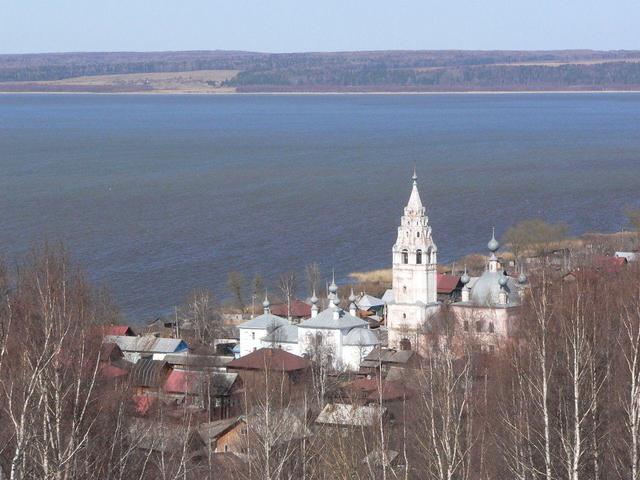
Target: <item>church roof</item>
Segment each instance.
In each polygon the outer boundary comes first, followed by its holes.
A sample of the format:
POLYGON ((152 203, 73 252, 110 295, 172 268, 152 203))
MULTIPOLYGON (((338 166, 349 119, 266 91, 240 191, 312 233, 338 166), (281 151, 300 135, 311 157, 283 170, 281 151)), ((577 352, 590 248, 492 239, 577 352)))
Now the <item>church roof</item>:
POLYGON ((417 186, 418 185, 414 182, 408 203, 407 204, 407 208, 415 211, 419 211, 423 206, 417 186))
POLYGON ((280 327, 284 325, 289 325, 289 321, 281 317, 274 315, 270 313, 265 313, 243 323, 237 326, 240 329, 265 329, 276 328, 280 327))
POLYGON ((377 337, 374 332, 366 328, 354 328, 344 337, 343 344, 344 345, 367 346, 376 345, 380 343, 377 337))
MULTIPOLYGON (((501 287, 499 283, 499 279, 504 276, 502 271, 495 272, 485 271, 474 284, 471 293, 471 302, 476 305, 489 307, 500 306, 504 306, 499 304, 499 295, 501 287)), ((507 306, 514 306, 520 304, 519 294, 519 290, 517 285, 513 278, 507 276, 507 283, 505 287, 508 294, 508 301, 507 306)))
POLYGON ((299 324, 300 329, 301 328, 342 329, 358 327, 369 325, 368 323, 357 317, 351 315, 342 309, 338 308, 338 319, 334 318, 334 313, 337 307, 330 307, 317 314, 317 316, 308 319, 299 324))
POLYGON ((385 302, 381 299, 372 296, 365 293, 356 302, 358 307, 362 310, 367 310, 371 308, 379 307, 384 306, 385 302))
POLYGON ((394 294, 393 289, 387 289, 384 293, 381 299, 383 301, 386 303, 392 302, 394 299, 394 294))
POLYGON ((298 343, 298 326, 296 325, 287 324, 277 328, 267 335, 261 339, 264 342, 291 343, 298 343))

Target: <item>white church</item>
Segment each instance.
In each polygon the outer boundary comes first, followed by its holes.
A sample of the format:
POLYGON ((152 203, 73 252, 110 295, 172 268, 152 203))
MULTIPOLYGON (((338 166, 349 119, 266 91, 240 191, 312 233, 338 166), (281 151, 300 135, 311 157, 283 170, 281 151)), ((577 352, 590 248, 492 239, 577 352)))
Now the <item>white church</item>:
MULTIPOLYGON (((392 279, 392 299, 387 304, 386 324, 388 331, 389 346, 393 348, 422 350, 421 341, 431 325, 430 319, 440 311, 441 305, 437 299, 437 249, 417 185, 417 177, 414 170, 412 190, 398 229, 398 235, 393 250, 392 279)), ((478 340, 484 350, 491 351, 500 347, 502 343, 512 332, 527 278, 522 272, 516 280, 508 275, 495 254, 499 248, 494 232, 488 246, 490 256, 484 272, 478 277, 470 277, 465 270, 460 280, 463 285, 461 301, 451 304, 450 308, 463 335, 478 340)))
MULTIPOLYGON (((388 346, 397 349, 423 349, 421 341, 434 316, 442 307, 437 298, 437 249, 417 185, 417 177, 414 170, 412 189, 398 228, 397 239, 392 249, 392 294, 387 302, 385 323, 388 334, 388 346)), ((376 334, 368 328, 368 323, 357 316, 356 297, 351 293, 349 311, 339 308, 338 288, 334 278, 329 288, 329 307, 319 313, 317 296, 313 295, 311 317, 296 325, 284 318, 271 314, 268 298, 263 303, 264 313, 240 325, 240 357, 264 347, 280 348, 294 354, 315 357, 321 353, 335 369, 357 370, 363 358, 381 343, 376 334)), ((494 234, 488 244, 490 255, 483 275, 471 278, 465 271, 460 280, 463 285, 461 301, 450 304, 450 308, 463 334, 480 341, 483 349, 493 351, 512 333, 526 278, 522 273, 516 280, 506 274, 496 255, 499 246, 494 234)))
POLYGON ((306 355, 312 358, 321 357, 335 369, 358 370, 363 359, 380 343, 376 334, 368 328, 369 324, 356 315, 357 309, 353 292, 349 298, 350 306, 348 312, 339 307, 338 287, 333 279, 329 289, 329 307, 319 312, 318 303, 319 299, 314 294, 311 299, 311 317, 297 324, 293 324, 286 319, 270 313, 270 303, 266 297, 263 303, 264 313, 259 316, 239 325, 240 337, 240 356, 246 355, 260 348, 268 347, 279 348, 291 353, 302 356, 306 355))

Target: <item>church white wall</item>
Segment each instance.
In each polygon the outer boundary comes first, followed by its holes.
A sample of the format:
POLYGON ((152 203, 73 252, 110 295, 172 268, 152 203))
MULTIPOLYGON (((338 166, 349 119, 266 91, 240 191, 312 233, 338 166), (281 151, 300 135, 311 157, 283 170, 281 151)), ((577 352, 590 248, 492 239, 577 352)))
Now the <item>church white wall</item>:
POLYGON ((298 343, 301 354, 310 353, 314 351, 315 347, 316 335, 321 334, 322 336, 322 342, 321 347, 325 354, 330 354, 334 360, 340 358, 342 354, 342 332, 338 329, 330 329, 308 328, 298 327, 298 343))
POLYGON ((511 334, 511 312, 514 308, 490 308, 486 307, 482 308, 470 306, 452 305, 451 310, 452 314, 455 315, 457 323, 460 328, 460 331, 464 331, 464 322, 467 322, 469 333, 481 333, 485 340, 491 340, 492 337, 501 337, 505 338, 511 334), (477 332, 476 322, 480 322, 481 332, 477 332))
POLYGON ((365 346, 343 345, 341 359, 343 368, 353 371, 358 371, 362 361, 374 348, 374 346, 365 346))
POLYGON ((278 348, 293 354, 300 356, 303 354, 300 351, 299 343, 287 342, 281 342, 261 341, 261 348, 278 348))
POLYGON ((266 329, 250 329, 243 328, 239 329, 240 343, 240 357, 244 356, 250 353, 263 347, 261 339, 267 335, 266 329))
POLYGON ((439 304, 426 306, 411 304, 397 304, 393 303, 388 305, 388 316, 387 320, 388 330, 388 341, 389 347, 399 349, 401 340, 406 337, 411 343, 412 349, 419 351, 422 334, 424 333, 424 325, 430 321, 430 317, 438 312, 440 308, 439 304))

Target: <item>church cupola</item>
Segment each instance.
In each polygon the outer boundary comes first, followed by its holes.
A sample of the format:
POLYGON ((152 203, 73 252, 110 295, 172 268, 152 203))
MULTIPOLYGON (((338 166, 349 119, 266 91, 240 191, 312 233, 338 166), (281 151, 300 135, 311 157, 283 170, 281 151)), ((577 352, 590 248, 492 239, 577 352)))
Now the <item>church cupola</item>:
POLYGON ((328 288, 329 293, 328 296, 329 306, 332 306, 333 302, 334 299, 337 298, 338 287, 335 281, 335 271, 333 271, 332 276, 332 281, 328 288))
POLYGON ((355 301, 356 301, 356 297, 354 293, 353 288, 351 288, 351 293, 348 299, 349 301, 349 311, 350 315, 355 316, 356 316, 357 311, 357 307, 355 301))
POLYGON ((264 314, 269 314, 270 312, 270 303, 268 299, 267 293, 265 290, 265 296, 264 300, 262 304, 263 306, 263 310, 264 314))
POLYGON ((318 299, 316 295, 315 289, 314 288, 312 296, 310 300, 312 305, 311 310, 311 317, 313 318, 317 316, 318 312, 318 307, 317 302, 318 304, 318 299))
POLYGON ((468 285, 470 281, 470 278, 467 272, 467 268, 465 264, 465 269, 463 274, 460 279, 460 280, 463 285, 461 297, 461 301, 464 302, 469 302, 470 296, 470 289, 468 285))
POLYGON ((495 239, 495 227, 493 227, 491 240, 488 242, 487 246, 491 253, 489 260, 489 272, 498 272, 498 260, 496 255, 496 251, 498 250, 500 246, 499 242, 495 239))

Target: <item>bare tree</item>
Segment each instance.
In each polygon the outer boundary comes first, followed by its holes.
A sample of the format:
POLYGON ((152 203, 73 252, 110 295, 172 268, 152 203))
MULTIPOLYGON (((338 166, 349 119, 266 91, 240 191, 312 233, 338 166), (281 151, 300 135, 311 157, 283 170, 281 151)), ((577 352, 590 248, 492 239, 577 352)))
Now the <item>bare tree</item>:
POLYGON ((245 283, 244 276, 240 273, 236 271, 231 271, 228 275, 228 279, 227 283, 229 290, 232 295, 234 299, 235 306, 243 311, 244 311, 246 305, 245 302, 244 295, 245 283))
POLYGON ((190 326, 194 332, 197 341, 204 344, 210 344, 222 334, 222 317, 220 313, 219 304, 211 291, 204 289, 197 289, 189 294, 184 304, 179 310, 180 322, 185 326, 190 326))
POLYGON ((517 259, 526 250, 532 250, 536 253, 543 253, 551 244, 555 244, 567 238, 568 230, 567 225, 563 223, 553 224, 548 223, 541 219, 523 220, 514 226, 508 228, 504 236, 504 243, 510 247, 517 259))
POLYGON ((291 271, 281 274, 278 281, 278 287, 287 305, 287 315, 288 319, 292 318, 291 306, 293 298, 295 294, 297 284, 296 279, 296 273, 291 271))
POLYGON ((322 276, 320 267, 318 263, 314 262, 306 266, 305 271, 308 289, 309 296, 313 295, 314 292, 318 292, 320 287, 320 283, 322 276))
POLYGON ((474 390, 471 357, 466 355, 457 360, 448 352, 441 350, 434 350, 425 360, 417 374, 416 383, 420 393, 415 422, 416 430, 414 441, 420 462, 419 469, 426 478, 441 480, 467 479, 472 477, 472 451, 477 437, 473 430, 474 424, 474 390))
MULTIPOLYGON (((620 373, 621 377, 617 385, 622 387, 620 394, 620 403, 625 416, 624 428, 622 430, 623 457, 620 461, 622 468, 622 476, 634 480, 640 479, 640 298, 636 297, 624 305, 621 313, 619 334, 617 339, 618 351, 621 361, 620 373)), ((636 282, 636 288, 640 287, 636 282)))
POLYGON ((255 303, 258 299, 264 293, 265 289, 264 281, 262 277, 259 273, 256 273, 252 280, 251 291, 251 295, 252 307, 251 314, 254 315, 255 313, 255 303))

